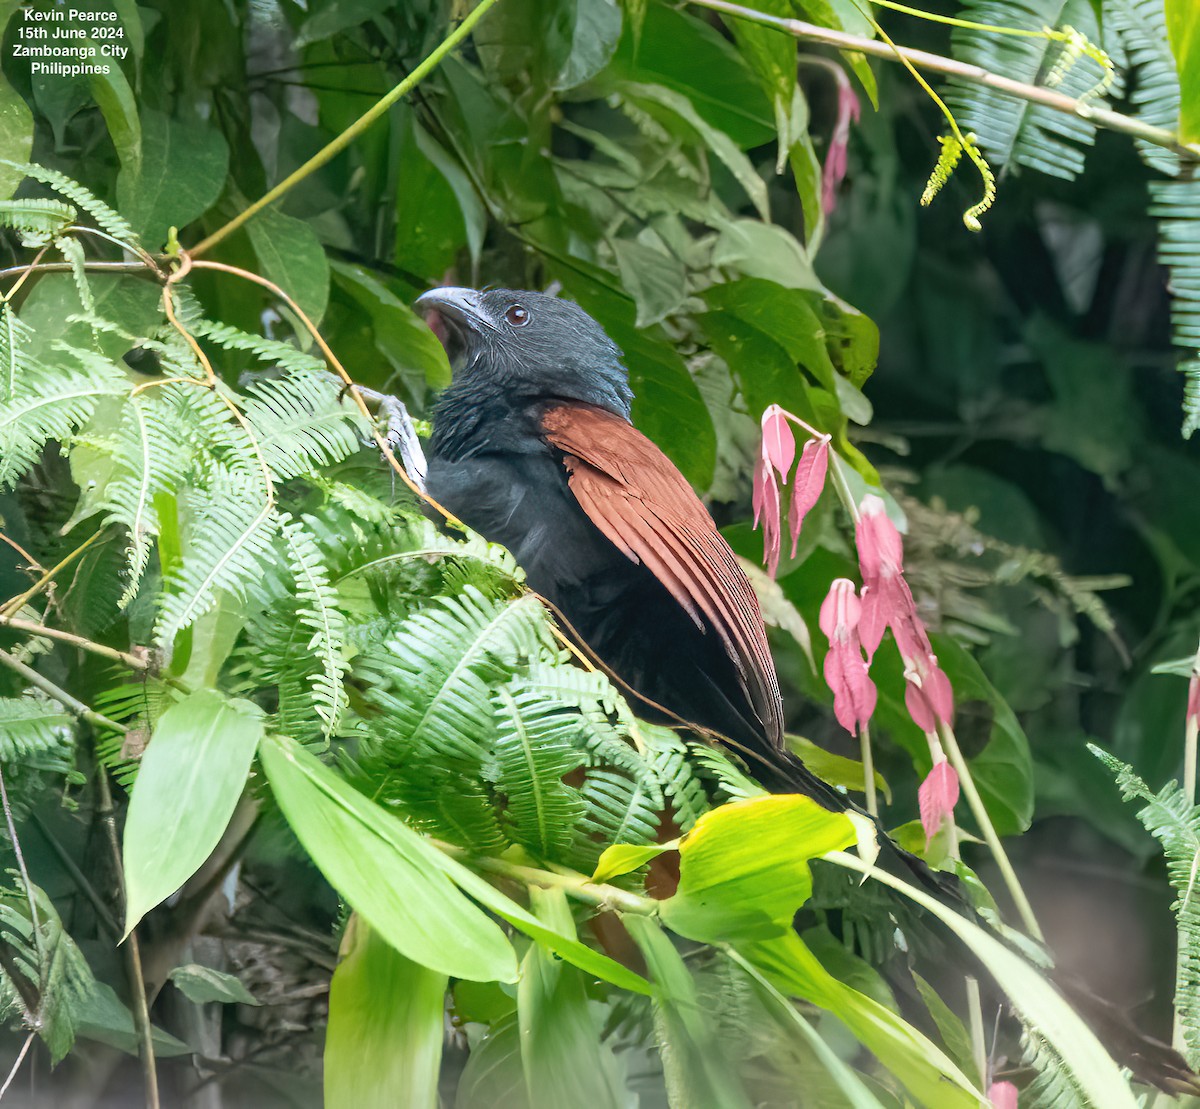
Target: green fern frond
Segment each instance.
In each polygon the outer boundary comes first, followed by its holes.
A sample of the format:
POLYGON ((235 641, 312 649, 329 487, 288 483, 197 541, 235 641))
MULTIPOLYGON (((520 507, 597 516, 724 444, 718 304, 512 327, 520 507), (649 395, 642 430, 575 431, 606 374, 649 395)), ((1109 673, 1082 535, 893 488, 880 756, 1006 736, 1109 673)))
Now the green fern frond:
POLYGON ((63 711, 61 706, 39 693, 31 691, 18 698, 0 698, 0 762, 7 768, 11 765, 28 765, 38 769, 59 768, 64 753, 70 751, 74 735, 73 719, 63 711))
POLYGON ((32 330, 19 319, 9 302, 0 303, 0 400, 6 401, 14 397, 20 379, 30 365, 27 347, 33 335, 32 330))
POLYGON ((197 304, 195 310, 197 314, 188 324, 197 337, 206 339, 223 349, 247 352, 255 355, 259 361, 292 373, 305 375, 319 372, 328 375, 324 362, 288 343, 247 332, 227 324, 214 322, 203 317, 197 304))
MULTIPOLYGON (((48 442, 63 439, 89 419, 100 397, 118 395, 128 388, 124 375, 110 362, 97 355, 59 346, 64 353, 75 354, 80 367, 63 364, 50 368, 37 364, 10 363, 20 371, 14 390, 0 405, 0 490, 11 487, 36 463, 48 442)), ((9 332, 10 341, 16 332, 9 332)))
POLYGON ((564 783, 562 778, 585 762, 576 742, 579 729, 579 717, 562 706, 522 687, 518 680, 492 691, 492 700, 497 724, 492 756, 483 772, 507 801, 502 810, 502 825, 510 838, 541 859, 559 858, 573 841, 575 824, 587 810, 578 790, 564 783))
POLYGON ((1158 258, 1169 271, 1173 344, 1189 352, 1189 356, 1179 368, 1185 375, 1183 436, 1188 439, 1200 426, 1200 180, 1179 179, 1167 181, 1151 181, 1150 188, 1152 202, 1150 214, 1158 220, 1158 258))
POLYGON ((0 203, 0 226, 18 231, 22 237, 22 244, 28 247, 41 247, 50 242, 77 218, 77 210, 72 206, 57 200, 49 199, 21 198, 0 203))
POLYGON ((116 238, 129 243, 137 243, 137 237, 131 226, 112 209, 77 182, 55 170, 40 165, 16 163, 7 159, 0 159, 0 163, 7 165, 48 186, 83 211, 91 215, 101 229, 116 238))
POLYGON ((301 521, 285 517, 281 529, 288 556, 288 564, 294 579, 297 605, 295 615, 297 624, 308 637, 303 647, 320 668, 309 679, 311 700, 324 725, 324 734, 327 739, 336 728, 345 703, 344 676, 347 668, 344 656, 346 620, 338 605, 338 595, 331 585, 322 554, 313 535, 301 521))
POLYGON ((662 788, 653 775, 645 773, 632 777, 607 769, 592 769, 587 773, 581 790, 585 813, 578 825, 579 838, 575 849, 586 857, 598 854, 598 849, 611 844, 655 842, 665 799, 662 788))
MULTIPOLYGON (((1150 125, 1173 131, 1177 130, 1180 110, 1180 92, 1178 74, 1167 33, 1163 0, 1105 0, 1104 13, 1106 24, 1126 53, 1128 70, 1131 76, 1131 87, 1128 98, 1135 118, 1150 125)), ((1137 138, 1136 144, 1143 160, 1152 167, 1172 176, 1179 174, 1180 164, 1177 154, 1137 138)))
POLYGON ((491 681, 503 680, 519 659, 533 657, 550 646, 544 611, 535 597, 526 596, 510 604, 485 597, 478 589, 470 588, 459 596, 438 598, 437 603, 415 614, 357 665, 354 674, 372 685, 366 697, 382 714, 370 724, 371 737, 366 748, 375 759, 401 765, 413 761, 452 763, 471 768, 481 768, 496 737, 495 717, 488 686, 491 681))
POLYGON ((287 376, 255 382, 248 389, 250 398, 242 412, 253 430, 267 465, 278 480, 287 480, 321 467, 340 462, 360 448, 360 422, 354 408, 338 404, 335 387, 326 373, 294 372, 287 376))
POLYGON ((1138 799, 1148 803, 1137 814, 1139 821, 1159 842, 1166 857, 1168 876, 1177 898, 1172 908, 1176 914, 1179 940, 1176 964, 1175 1008, 1187 1047, 1188 1062, 1193 1067, 1200 1063, 1200 888, 1197 881, 1200 874, 1200 807, 1189 802, 1183 789, 1173 781, 1156 794, 1129 766, 1093 745, 1089 745, 1092 751, 1115 775, 1124 800, 1138 799))
POLYGON ((261 477, 228 471, 214 479, 204 491, 197 491, 182 565, 164 582, 161 610, 154 641, 161 647, 170 647, 177 633, 211 608, 220 590, 242 599, 251 583, 261 579, 273 562, 273 540, 279 528, 279 516, 267 498, 261 477))
POLYGON ((64 236, 57 241, 56 245, 71 268, 72 275, 84 312, 89 314, 95 311, 95 303, 85 269, 85 257, 83 247, 79 240, 70 236, 64 236))
POLYGON ((1069 1068, 1065 1067, 1051 1045, 1040 1036, 1026 1029, 1022 1034, 1021 1043, 1023 1050, 1022 1065, 1033 1072, 1034 1077, 1021 1096, 1040 1109, 1089 1109, 1090 1102, 1076 1084, 1069 1068))
POLYGON ((690 760, 687 745, 676 733, 664 727, 638 722, 637 733, 647 749, 647 759, 654 768, 665 794, 670 800, 676 822, 685 833, 711 806, 702 780, 698 777, 690 760))
MULTIPOLYGON (((947 99, 963 130, 977 133, 981 149, 999 166, 1022 165, 1059 178, 1072 179, 1083 169, 1086 149, 1095 143, 1096 125, 1079 117, 1004 95, 992 89, 950 78, 947 99)), ((1060 44, 1047 38, 997 35, 974 29, 956 27, 952 35, 952 53, 957 59, 1022 82, 1037 84, 1039 77, 1055 74, 1054 64, 1061 52, 1060 44)), ((958 14, 968 21, 1040 31, 1045 27, 1070 26, 1092 43, 1100 42, 1100 31, 1089 0, 966 0, 958 14)), ((1075 98, 1091 94, 1097 86, 1111 81, 1105 67, 1086 53, 1063 72, 1057 90, 1075 98)))
POLYGON ((97 736, 97 751, 101 761, 112 773, 122 788, 131 789, 140 762, 127 751, 146 742, 163 714, 184 695, 177 688, 161 680, 147 676, 143 680, 123 683, 105 690, 93 699, 95 709, 109 719, 126 726, 128 733, 109 731, 97 736))

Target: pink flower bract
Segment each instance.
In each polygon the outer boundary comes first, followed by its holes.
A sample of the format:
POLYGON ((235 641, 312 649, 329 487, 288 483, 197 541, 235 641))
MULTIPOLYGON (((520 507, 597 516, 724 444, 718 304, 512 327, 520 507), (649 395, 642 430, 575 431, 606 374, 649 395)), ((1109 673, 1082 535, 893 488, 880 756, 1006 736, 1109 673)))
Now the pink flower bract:
POLYGON ((796 471, 788 517, 788 521, 792 544, 791 555, 795 557, 804 518, 817 502, 823 490, 828 468, 829 444, 827 439, 809 439, 803 448, 796 471))
POLYGON ((870 677, 857 632, 861 605, 852 582, 847 579, 836 579, 820 609, 819 626, 829 640, 829 648, 824 661, 824 676, 834 695, 834 711, 838 722, 852 734, 868 723, 876 707, 877 691, 870 677))
POLYGON ((1018 1090, 1013 1083, 1006 1081, 998 1081, 992 1083, 988 1091, 988 1097, 993 1109, 1018 1109, 1018 1090))
POLYGON ((941 828, 945 818, 951 814, 959 798, 959 780, 954 768, 945 760, 935 763, 931 771, 918 790, 919 809, 922 825, 928 840, 933 838, 941 828))
POLYGON ((762 418, 762 455, 778 472, 785 485, 795 457, 795 439, 787 415, 779 405, 772 404, 764 412, 762 418))
POLYGON ((780 496, 773 466, 764 456, 760 458, 755 471, 753 494, 754 524, 756 530, 761 520, 764 536, 764 562, 772 579, 776 575, 781 552, 782 540, 780 513, 780 496))

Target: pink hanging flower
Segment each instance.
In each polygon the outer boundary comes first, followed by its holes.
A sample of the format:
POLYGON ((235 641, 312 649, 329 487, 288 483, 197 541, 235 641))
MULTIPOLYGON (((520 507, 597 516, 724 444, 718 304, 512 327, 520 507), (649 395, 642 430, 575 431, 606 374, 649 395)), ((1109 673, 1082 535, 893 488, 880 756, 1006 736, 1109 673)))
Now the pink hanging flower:
POLYGON ((953 713, 953 692, 948 677, 937 665, 933 655, 919 661, 917 669, 911 669, 905 672, 906 683, 905 702, 910 715, 916 724, 926 733, 936 733, 938 721, 949 726, 953 713))
POLYGON ((1191 725, 1200 724, 1200 674, 1193 672, 1189 682, 1186 716, 1187 723, 1191 725))
POLYGON ((755 470, 753 490, 754 528, 757 529, 761 520, 763 526, 764 544, 764 562, 772 579, 776 576, 781 550, 782 540, 780 516, 780 495, 773 466, 763 451, 755 470))
POLYGON ((943 755, 940 761, 935 761, 934 766, 918 790, 918 799, 921 822, 928 841, 932 839, 941 828, 945 819, 951 815, 958 800, 960 791, 958 776, 953 768, 943 755))
POLYGON ((937 663, 926 629, 917 612, 915 601, 903 573, 903 546, 900 534, 886 514, 884 502, 876 495, 868 495, 862 502, 856 533, 856 541, 864 584, 859 634, 869 660, 879 646, 886 628, 890 626, 906 668, 906 705, 915 722, 926 732, 936 732, 937 721, 950 725, 953 715, 953 693, 948 679, 937 663))
POLYGON ((772 404, 764 411, 761 423, 762 431, 761 454, 779 473, 781 480, 785 485, 795 457, 795 439, 785 411, 778 404, 772 404))
POLYGON ((795 557, 804 518, 815 505, 823 490, 828 468, 829 438, 809 439, 803 448, 797 468, 789 510, 788 521, 791 538, 791 557, 795 557))
POLYGON ((838 579, 833 582, 820 610, 819 626, 830 642, 824 663, 824 676, 834 695, 834 711, 839 723, 853 735, 858 735, 858 729, 868 723, 876 707, 877 691, 869 676, 857 630, 862 607, 853 583, 847 579, 838 579))
POLYGON ((1018 1090, 1013 1083, 1006 1081, 998 1081, 992 1083, 988 1091, 988 1097, 993 1109, 1018 1109, 1018 1090))
POLYGON ((822 208, 826 215, 831 214, 836 207, 838 187, 845 177, 847 169, 847 152, 851 123, 859 121, 861 112, 860 104, 847 76, 840 68, 836 69, 838 82, 838 113, 822 172, 822 208))

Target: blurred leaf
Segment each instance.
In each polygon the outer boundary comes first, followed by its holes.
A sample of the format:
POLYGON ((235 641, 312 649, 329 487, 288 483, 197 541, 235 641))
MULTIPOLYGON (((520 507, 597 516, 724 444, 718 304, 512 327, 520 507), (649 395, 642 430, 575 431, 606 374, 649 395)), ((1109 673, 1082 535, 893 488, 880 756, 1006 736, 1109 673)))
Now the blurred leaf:
POLYGON ((1167 26, 1171 49, 1175 59, 1180 85, 1179 139, 1186 143, 1200 141, 1200 8, 1191 0, 1165 0, 1167 26))
POLYGON ((552 86, 558 90, 569 90, 589 80, 609 62, 621 37, 622 25, 621 9, 614 0, 574 0, 574 17, 569 54, 552 86))
MULTIPOLYGON (((399 115, 396 143, 396 210, 395 259, 408 271, 423 276, 431 283, 436 283, 451 266, 466 234, 464 209, 445 172, 429 158, 426 150, 437 149, 437 144, 421 131, 412 114, 406 111, 399 115)), ((441 161, 448 164, 443 152, 441 161)))
POLYGON ((285 214, 275 208, 267 208, 247 223, 247 230, 262 269, 261 273, 287 292, 315 324, 319 324, 324 313, 329 293, 330 268, 323 247, 309 224, 285 214))
POLYGON ((126 936, 147 911, 181 887, 209 857, 224 833, 243 790, 264 727, 260 711, 247 701, 231 701, 215 690, 205 689, 192 693, 163 713, 142 757, 124 828, 123 859, 126 894, 126 936))
POLYGON ((449 384, 451 373, 444 348, 426 324, 376 276, 359 266, 334 260, 331 264, 334 280, 368 315, 373 325, 375 344, 395 370, 399 371, 416 396, 420 398, 425 384, 434 389, 449 384))
POLYGON ((984 1098, 951 1059, 923 1034, 892 1011, 830 975, 793 931, 773 940, 736 946, 738 951, 779 988, 790 995, 804 999, 838 1016, 855 1035, 905 1087, 912 1098, 927 1109, 978 1109, 984 1098))
POLYGON ((959 1066, 977 1083, 984 1077, 977 1074, 973 1049, 969 1032, 958 1017, 929 983, 913 970, 912 978, 925 1005, 937 1026, 943 1042, 959 1066))
POLYGON ((520 1031, 515 1013, 492 1025, 471 1051, 459 1081, 454 1104, 456 1109, 533 1109, 528 1099, 522 1063, 520 1031))
MULTIPOLYGON (((96 981, 92 991, 79 1005, 77 1011, 77 1034, 86 1038, 109 1046, 136 1057, 140 1050, 140 1036, 129 1008, 121 1001, 114 990, 104 982, 96 981)), ((192 1054, 193 1050, 189 1045, 158 1027, 152 1025, 151 1036, 155 1055, 162 1059, 192 1054)))
POLYGON ((219 971, 209 967, 193 963, 174 968, 168 976, 177 988, 190 1000, 199 1004, 214 1002, 244 1004, 256 1006, 260 1004, 249 992, 237 976, 219 971))
POLYGON ((328 1106, 353 1106, 359 1109, 384 1109, 400 1105, 414 1109, 438 1109, 438 1081, 444 1035, 444 997, 448 977, 412 962, 387 944, 358 915, 352 915, 343 939, 340 959, 330 985, 329 1016, 324 1053, 324 1099, 328 1106))
POLYGON ((291 827, 322 873, 383 939, 402 954, 430 970, 477 981, 515 981, 517 973, 514 954, 503 932, 453 885, 437 857, 441 853, 395 817, 360 794, 291 739, 272 736, 262 746, 261 758, 273 791, 291 827))
POLYGON ((643 328, 658 322, 679 308, 687 294, 686 271, 681 261, 662 250, 640 239, 615 239, 612 244, 624 288, 632 295, 637 305, 636 327, 643 328))
POLYGON ((141 156, 135 168, 123 167, 117 179, 117 196, 121 212, 149 248, 156 249, 166 240, 169 227, 183 228, 202 216, 219 198, 224 188, 229 157, 227 144, 219 131, 199 123, 176 120, 152 109, 144 109, 141 122, 141 156))
POLYGON ((998 982, 1002 983, 1007 996, 1020 1017, 1050 1044, 1090 1109, 1134 1109, 1138 1104, 1119 1068, 1083 1021, 1072 1009, 1060 993, 1037 969, 981 927, 909 884, 845 856, 856 872, 866 873, 904 894, 941 921, 981 960, 998 982))
POLYGON ((680 844, 680 883, 676 894, 660 904, 660 919, 676 933, 704 942, 765 937, 789 930, 797 908, 809 897, 813 885, 808 860, 855 841, 855 831, 846 815, 828 811, 809 798, 796 794, 755 798, 729 803, 704 814, 680 844))
POLYGON ((299 51, 312 44, 331 37, 347 29, 360 27, 388 10, 391 6, 390 0, 338 0, 323 6, 314 8, 312 13, 299 27, 291 44, 292 49, 299 51))
MULTIPOLYGON (((610 1047, 601 1042, 600 1027, 589 1008, 584 977, 577 968, 558 959, 539 945, 532 945, 523 960, 518 987, 518 1015, 522 1062, 531 1106, 586 1106, 593 1109, 620 1109, 624 1102, 623 1082, 610 1047)), ((530 888, 533 910, 549 927, 565 936, 575 928, 566 896, 561 890, 530 888)))
POLYGON ((786 230, 778 225, 747 219, 738 219, 721 224, 713 256, 714 265, 732 267, 747 277, 765 279, 787 288, 805 288, 819 290, 823 288, 812 267, 811 261, 803 246, 786 230))
POLYGON ((767 187, 749 159, 738 147, 728 134, 707 122, 685 96, 663 86, 631 82, 621 86, 620 93, 669 123, 682 124, 685 130, 691 132, 723 163, 743 189, 764 221, 770 220, 767 187))
POLYGON ((142 154, 142 132, 137 103, 129 83, 119 65, 115 61, 102 67, 106 72, 88 74, 88 79, 93 97, 100 108, 123 169, 135 175, 140 173, 142 154))
MULTIPOLYGON (((784 742, 790 751, 804 762, 811 771, 829 784, 861 793, 865 791, 865 771, 862 763, 856 760, 831 753, 802 736, 787 734, 784 742)), ((877 769, 874 774, 876 788, 882 793, 887 803, 891 804, 891 790, 883 777, 877 769)))
POLYGON ((672 942, 653 919, 630 914, 625 919, 625 924, 645 959, 655 986, 656 1029, 670 1104, 682 1106, 710 1106, 725 1109, 749 1109, 751 1102, 736 1075, 735 1060, 728 1057, 714 1024, 713 1017, 700 1002, 691 972, 672 942))
MULTIPOLYGON (((4 75, 0 72, 0 150, 5 158, 22 164, 29 158, 34 135, 33 115, 22 96, 15 90, 4 75)), ((24 177, 22 172, 5 165, 0 165, 0 202, 11 197, 24 177)))

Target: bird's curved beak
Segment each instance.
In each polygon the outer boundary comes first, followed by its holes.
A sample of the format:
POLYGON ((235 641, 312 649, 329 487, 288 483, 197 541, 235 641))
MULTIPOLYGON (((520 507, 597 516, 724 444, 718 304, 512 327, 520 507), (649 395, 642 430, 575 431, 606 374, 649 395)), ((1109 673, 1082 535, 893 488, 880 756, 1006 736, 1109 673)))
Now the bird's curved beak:
POLYGON ((490 322, 480 302, 480 293, 473 289, 458 287, 445 287, 432 290, 419 297, 413 306, 420 312, 436 311, 449 325, 468 329, 477 330, 490 322))

